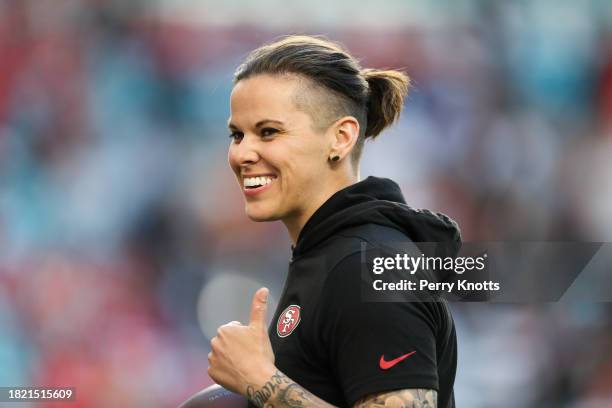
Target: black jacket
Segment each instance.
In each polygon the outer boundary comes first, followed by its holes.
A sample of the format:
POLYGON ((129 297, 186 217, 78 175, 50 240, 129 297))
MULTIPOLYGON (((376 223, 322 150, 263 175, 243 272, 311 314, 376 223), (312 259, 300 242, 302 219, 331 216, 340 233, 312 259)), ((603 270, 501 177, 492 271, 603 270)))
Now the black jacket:
POLYGON ((286 283, 269 330, 277 367, 296 382, 324 400, 338 406, 351 406, 359 399, 369 394, 405 388, 424 388, 438 390, 438 407, 443 408, 454 407, 453 387, 457 357, 456 335, 452 318, 446 302, 439 300, 427 302, 370 301, 364 294, 364 285, 368 284, 368 259, 364 253, 373 249, 389 254, 390 244, 398 242, 418 243, 425 242, 445 243, 432 250, 427 246, 420 247, 421 251, 429 251, 428 255, 454 256, 461 245, 459 229, 455 223, 446 216, 408 207, 397 184, 387 179, 369 177, 336 193, 314 213, 302 230, 293 251, 286 283))

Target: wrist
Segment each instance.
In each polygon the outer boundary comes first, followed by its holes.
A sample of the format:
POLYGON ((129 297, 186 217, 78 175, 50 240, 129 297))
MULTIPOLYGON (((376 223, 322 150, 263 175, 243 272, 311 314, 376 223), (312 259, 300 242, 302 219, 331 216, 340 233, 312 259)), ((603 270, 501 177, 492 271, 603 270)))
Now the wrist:
POLYGON ((245 388, 243 394, 248 397, 246 390, 249 386, 257 390, 261 389, 267 384, 277 371, 276 366, 272 363, 260 367, 254 372, 248 380, 245 388))

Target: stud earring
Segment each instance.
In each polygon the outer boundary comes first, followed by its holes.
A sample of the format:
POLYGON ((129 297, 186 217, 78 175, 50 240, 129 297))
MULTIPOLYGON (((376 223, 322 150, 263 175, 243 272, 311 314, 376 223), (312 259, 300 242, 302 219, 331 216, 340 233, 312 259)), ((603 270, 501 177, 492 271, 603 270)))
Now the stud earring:
POLYGON ((335 155, 331 157, 330 160, 334 162, 338 161, 341 158, 337 155, 335 155))

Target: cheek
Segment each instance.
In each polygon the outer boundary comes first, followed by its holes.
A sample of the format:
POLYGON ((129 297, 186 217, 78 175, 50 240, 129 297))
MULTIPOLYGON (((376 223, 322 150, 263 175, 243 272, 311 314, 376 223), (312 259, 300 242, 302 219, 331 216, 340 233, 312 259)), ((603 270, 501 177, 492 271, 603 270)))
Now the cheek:
POLYGON ((233 169, 235 161, 235 156, 233 147, 231 144, 228 149, 228 162, 233 169))
POLYGON ((306 198, 317 194, 323 184, 323 180, 326 176, 318 162, 320 161, 315 157, 309 156, 297 157, 293 160, 287 163, 286 179, 282 180, 285 199, 293 203, 300 203, 306 198))
POLYGON ((320 135, 309 134, 303 137, 310 142, 293 145, 288 149, 284 160, 286 168, 290 169, 293 174, 299 174, 301 179, 308 179, 314 177, 319 177, 324 169, 325 162, 322 158, 324 157, 324 147, 320 141, 320 135))
POLYGON ((228 150, 228 163, 230 167, 235 174, 239 173, 240 166, 239 166, 235 150, 230 144, 230 146, 228 150))

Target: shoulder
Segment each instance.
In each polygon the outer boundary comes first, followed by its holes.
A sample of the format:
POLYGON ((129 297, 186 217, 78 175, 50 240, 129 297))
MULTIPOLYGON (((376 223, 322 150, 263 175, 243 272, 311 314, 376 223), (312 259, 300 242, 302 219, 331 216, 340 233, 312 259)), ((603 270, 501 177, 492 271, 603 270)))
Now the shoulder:
MULTIPOLYGON (((345 255, 328 270, 321 291, 321 308, 328 317, 336 316, 358 325, 366 323, 370 325, 389 324, 389 318, 393 316, 395 322, 401 324, 416 319, 427 325, 431 331, 435 333, 451 324, 452 318, 444 300, 440 297, 429 292, 383 291, 373 291, 373 280, 378 279, 381 275, 374 275, 372 259, 376 257, 384 258, 392 253, 390 248, 375 247, 362 249, 345 255), (359 320, 354 318, 360 316, 359 320)), ((418 280, 417 274, 411 277, 418 280)), ((411 243, 403 243, 407 245, 414 245, 411 243)))
POLYGON ((371 269, 372 263, 375 258, 387 256, 393 257, 397 254, 405 254, 417 257, 421 252, 417 244, 412 241, 404 232, 389 226, 370 223, 342 230, 323 243, 319 249, 328 259, 327 266, 328 279, 331 284, 334 280, 347 278, 348 276, 355 277, 357 272, 363 267, 371 269))
POLYGON ((374 245, 381 245, 387 242, 395 240, 400 241, 407 241, 411 239, 403 232, 398 229, 389 226, 373 223, 368 223, 342 230, 336 234, 336 238, 341 239, 353 238, 374 245))
MULTIPOLYGON (((417 297, 411 297, 404 293, 385 292, 377 293, 377 296, 371 296, 372 282, 378 276, 373 276, 372 269, 371 255, 368 250, 351 253, 347 255, 328 270, 327 274, 321 289, 321 306, 326 313, 331 315, 330 311, 335 311, 347 317, 351 315, 362 317, 372 315, 377 319, 383 316, 389 316, 395 313, 403 314, 409 312, 417 315, 421 318, 430 322, 437 321, 439 317, 435 310, 440 299, 429 297, 427 302, 417 297)), ((377 249, 373 254, 380 254, 377 249)))
POLYGON ((372 223, 369 223, 347 228, 337 232, 324 241, 316 248, 316 252, 328 258, 331 262, 328 262, 329 270, 337 269, 340 262, 348 263, 359 259, 359 254, 365 250, 372 251, 377 250, 384 251, 388 251, 392 250, 393 243, 405 243, 412 242, 406 234, 395 228, 388 226, 372 223))

